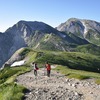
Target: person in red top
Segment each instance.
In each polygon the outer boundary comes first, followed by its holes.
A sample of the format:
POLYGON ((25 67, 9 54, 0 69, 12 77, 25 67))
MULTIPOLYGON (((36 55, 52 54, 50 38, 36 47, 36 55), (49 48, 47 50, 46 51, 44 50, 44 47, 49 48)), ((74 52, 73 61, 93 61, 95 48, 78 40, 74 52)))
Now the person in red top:
POLYGON ((51 67, 51 66, 47 61, 45 65, 45 66, 47 70, 47 76, 50 77, 51 67))

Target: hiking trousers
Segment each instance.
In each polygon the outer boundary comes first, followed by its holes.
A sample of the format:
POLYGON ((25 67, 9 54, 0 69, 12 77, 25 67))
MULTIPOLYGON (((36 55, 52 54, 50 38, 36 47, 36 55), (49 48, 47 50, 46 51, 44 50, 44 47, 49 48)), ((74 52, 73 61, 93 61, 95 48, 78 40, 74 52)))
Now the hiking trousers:
POLYGON ((52 71, 48 70, 47 71, 47 76, 50 77, 50 72, 52 71))
POLYGON ((37 70, 34 70, 34 75, 37 76, 37 70))

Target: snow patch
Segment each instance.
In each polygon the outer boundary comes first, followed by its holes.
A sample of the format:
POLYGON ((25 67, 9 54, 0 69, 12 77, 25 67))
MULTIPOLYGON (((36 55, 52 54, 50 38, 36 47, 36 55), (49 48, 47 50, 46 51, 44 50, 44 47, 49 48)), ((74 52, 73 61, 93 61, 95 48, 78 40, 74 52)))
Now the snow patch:
POLYGON ((25 60, 20 60, 22 61, 17 61, 12 64, 11 67, 24 65, 25 64, 25 60))
POLYGON ((86 22, 81 21, 84 27, 84 35, 85 37, 88 31, 88 28, 85 23, 86 22))
POLYGON ((67 36, 61 33, 58 34, 63 38, 64 38, 66 37, 67 36))

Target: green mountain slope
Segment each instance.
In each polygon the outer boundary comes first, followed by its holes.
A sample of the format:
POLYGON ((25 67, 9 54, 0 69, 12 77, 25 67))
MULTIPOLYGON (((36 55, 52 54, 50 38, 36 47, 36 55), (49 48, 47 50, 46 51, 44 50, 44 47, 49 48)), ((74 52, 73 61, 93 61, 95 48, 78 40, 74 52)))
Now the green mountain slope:
POLYGON ((52 64, 55 64, 67 66, 70 68, 80 70, 84 70, 88 71, 99 72, 98 69, 100 69, 100 57, 90 54, 85 53, 73 52, 60 52, 54 51, 56 52, 52 51, 40 51, 42 52, 38 51, 33 51, 32 49, 29 53, 28 47, 27 49, 23 48, 25 49, 18 54, 21 56, 23 56, 23 59, 26 59, 27 57, 26 64, 30 64, 32 61, 36 61, 38 63, 43 64, 47 61, 52 64))
POLYGON ((99 46, 92 44, 88 44, 86 45, 77 46, 75 50, 75 51, 79 52, 88 53, 95 55, 100 56, 100 46, 99 46))

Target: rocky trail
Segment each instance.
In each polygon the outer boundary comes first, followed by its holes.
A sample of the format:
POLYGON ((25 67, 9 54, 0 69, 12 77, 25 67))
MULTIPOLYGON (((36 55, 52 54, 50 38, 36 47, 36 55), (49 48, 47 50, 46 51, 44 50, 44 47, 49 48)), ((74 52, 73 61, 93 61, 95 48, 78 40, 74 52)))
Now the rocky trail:
POLYGON ((25 93, 25 97, 24 100, 100 100, 100 85, 97 85, 95 84, 93 79, 83 80, 82 81, 75 79, 69 79, 67 78, 63 75, 57 72, 52 70, 51 73, 51 77, 47 77, 46 74, 46 69, 45 71, 42 67, 39 71, 38 69, 38 75, 36 78, 33 73, 35 72, 33 70, 30 72, 23 74, 19 76, 18 76, 16 80, 17 84, 20 84, 28 88, 29 90, 29 92, 25 93))

